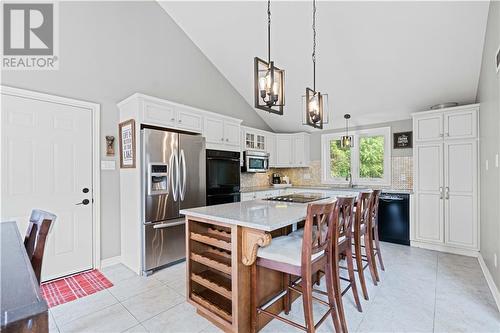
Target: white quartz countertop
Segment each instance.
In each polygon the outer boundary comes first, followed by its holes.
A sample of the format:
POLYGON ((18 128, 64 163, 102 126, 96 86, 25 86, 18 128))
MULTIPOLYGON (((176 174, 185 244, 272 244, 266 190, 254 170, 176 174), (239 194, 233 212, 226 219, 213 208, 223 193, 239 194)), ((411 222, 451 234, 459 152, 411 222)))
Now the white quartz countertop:
MULTIPOLYGON (((236 225, 246 227, 267 231, 272 231, 305 220, 307 211, 307 204, 297 203, 289 203, 274 201, 258 200, 239 202, 210 206, 180 210, 180 213, 189 216, 212 220, 232 225, 236 225)), ((321 201, 314 201, 316 203, 336 199, 334 198, 329 198, 321 201)))

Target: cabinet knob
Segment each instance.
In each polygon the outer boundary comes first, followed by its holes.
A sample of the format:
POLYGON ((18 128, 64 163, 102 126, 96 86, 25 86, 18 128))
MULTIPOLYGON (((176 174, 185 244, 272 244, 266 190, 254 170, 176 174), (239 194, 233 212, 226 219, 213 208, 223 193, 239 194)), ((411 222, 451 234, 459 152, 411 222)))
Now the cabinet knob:
POLYGON ((226 140, 227 143, 229 141, 227 137, 226 140))
POLYGON ((171 118, 171 121, 174 122, 175 120, 175 118, 171 118))
POLYGON ((180 119, 177 121, 180 123, 183 121, 180 119))
POLYGON ((221 141, 224 141, 224 138, 221 138, 221 141))

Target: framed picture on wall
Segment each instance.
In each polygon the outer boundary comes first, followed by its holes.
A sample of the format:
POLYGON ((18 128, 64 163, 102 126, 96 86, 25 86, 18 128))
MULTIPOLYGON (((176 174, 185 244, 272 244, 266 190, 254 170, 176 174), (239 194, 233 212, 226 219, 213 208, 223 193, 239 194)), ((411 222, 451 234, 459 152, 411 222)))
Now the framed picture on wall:
POLYGON ((135 122, 132 118, 119 124, 119 140, 120 162, 120 168, 136 168, 136 151, 135 128, 135 122))
POLYGON ((412 131, 408 131, 410 132, 404 132, 394 133, 393 136, 393 148, 395 149, 399 149, 412 148, 412 131))

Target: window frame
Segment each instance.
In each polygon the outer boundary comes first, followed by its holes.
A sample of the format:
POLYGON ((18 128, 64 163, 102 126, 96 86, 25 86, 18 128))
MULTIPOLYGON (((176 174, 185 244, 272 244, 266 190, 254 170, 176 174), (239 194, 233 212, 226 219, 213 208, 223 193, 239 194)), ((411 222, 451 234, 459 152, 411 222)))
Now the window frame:
MULTIPOLYGON (((391 143, 391 127, 379 127, 381 128, 376 128, 352 131, 349 134, 353 136, 354 140, 354 146, 351 150, 351 163, 352 183, 356 185, 366 185, 391 186, 391 160, 392 156, 391 143), (359 174, 360 170, 359 145, 361 137, 368 137, 371 136, 384 136, 384 172, 382 178, 361 178, 359 174)), ((346 185, 350 182, 344 178, 331 177, 330 172, 330 141, 335 140, 339 140, 345 133, 330 133, 321 135, 321 180, 323 184, 346 185)))

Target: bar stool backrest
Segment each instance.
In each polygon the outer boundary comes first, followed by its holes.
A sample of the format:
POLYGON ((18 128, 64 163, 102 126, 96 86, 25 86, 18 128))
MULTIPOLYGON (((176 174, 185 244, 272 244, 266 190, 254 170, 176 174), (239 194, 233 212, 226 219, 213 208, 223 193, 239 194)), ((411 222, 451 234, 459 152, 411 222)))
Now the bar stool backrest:
POLYGON ((381 191, 382 190, 373 190, 372 195, 371 213, 372 217, 372 227, 379 222, 377 220, 378 214, 379 198, 381 191))
POLYGON ((357 199, 356 204, 356 208, 355 221, 354 228, 355 232, 359 232, 364 225, 367 229, 371 225, 370 221, 372 214, 371 210, 372 196, 372 192, 360 192, 357 199))
POLYGON ((339 239, 343 237, 350 239, 352 236, 352 226, 354 222, 354 205, 356 198, 354 197, 338 197, 337 200, 335 219, 337 219, 337 236, 331 241, 335 242, 339 239))
POLYGON ((302 267, 310 266, 311 262, 311 256, 322 251, 330 251, 333 229, 333 216, 336 204, 334 201, 329 203, 313 203, 308 205, 306 219, 304 227, 304 232, 302 244, 302 267))
POLYGON ((34 209, 31 214, 27 231, 24 242, 28 257, 31 262, 36 277, 39 283, 41 282, 41 272, 46 239, 51 226, 56 219, 56 215, 45 211, 34 209))

